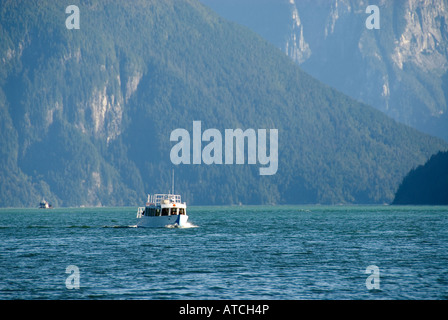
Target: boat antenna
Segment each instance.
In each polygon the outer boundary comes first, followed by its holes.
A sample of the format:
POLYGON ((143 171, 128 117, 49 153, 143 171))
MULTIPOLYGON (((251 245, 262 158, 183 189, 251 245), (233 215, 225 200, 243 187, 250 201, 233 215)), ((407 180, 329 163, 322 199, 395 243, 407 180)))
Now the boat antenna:
POLYGON ((174 196, 174 169, 172 169, 172 193, 174 196))

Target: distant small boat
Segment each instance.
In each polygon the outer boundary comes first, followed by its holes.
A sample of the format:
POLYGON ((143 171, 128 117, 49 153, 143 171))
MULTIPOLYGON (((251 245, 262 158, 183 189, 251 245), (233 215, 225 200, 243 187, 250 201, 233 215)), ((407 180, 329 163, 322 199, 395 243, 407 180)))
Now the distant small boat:
POLYGON ((52 205, 48 203, 45 199, 42 199, 42 200, 39 205, 39 208, 42 209, 51 209, 52 207, 52 205))

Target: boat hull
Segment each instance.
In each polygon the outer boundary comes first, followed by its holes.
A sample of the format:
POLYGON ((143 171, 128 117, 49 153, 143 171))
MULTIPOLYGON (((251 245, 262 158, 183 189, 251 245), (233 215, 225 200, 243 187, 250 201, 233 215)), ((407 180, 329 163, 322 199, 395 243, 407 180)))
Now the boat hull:
POLYGON ((182 227, 186 225, 188 219, 188 215, 173 215, 169 216, 142 216, 139 220, 136 227, 158 228, 170 226, 175 226, 182 227))

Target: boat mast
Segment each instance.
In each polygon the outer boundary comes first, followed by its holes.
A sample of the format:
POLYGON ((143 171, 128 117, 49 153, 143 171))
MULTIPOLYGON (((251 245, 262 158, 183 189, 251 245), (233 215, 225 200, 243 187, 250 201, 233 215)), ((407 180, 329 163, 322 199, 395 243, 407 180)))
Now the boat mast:
POLYGON ((174 196, 174 169, 172 169, 172 193, 174 196))

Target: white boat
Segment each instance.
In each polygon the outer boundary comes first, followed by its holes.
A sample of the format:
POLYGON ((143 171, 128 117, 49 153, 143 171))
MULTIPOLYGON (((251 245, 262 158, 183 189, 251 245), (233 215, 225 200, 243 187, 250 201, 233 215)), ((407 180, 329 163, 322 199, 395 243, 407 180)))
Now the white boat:
POLYGON ((153 195, 148 195, 147 203, 145 207, 139 207, 137 211, 137 218, 138 220, 137 227, 182 227, 187 224, 188 216, 186 210, 186 203, 181 201, 181 196, 173 194, 155 194, 153 195))
POLYGON ((51 209, 52 207, 53 206, 44 199, 43 198, 39 205, 39 208, 42 209, 51 209))

